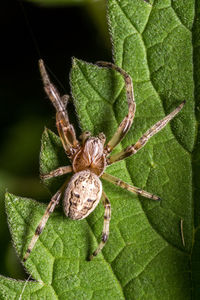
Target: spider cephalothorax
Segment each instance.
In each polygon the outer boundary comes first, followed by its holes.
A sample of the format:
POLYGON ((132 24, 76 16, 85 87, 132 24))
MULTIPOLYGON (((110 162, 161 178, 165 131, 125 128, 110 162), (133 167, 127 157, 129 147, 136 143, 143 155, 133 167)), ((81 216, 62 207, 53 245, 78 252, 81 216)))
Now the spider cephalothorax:
POLYGON ((54 210, 59 201, 63 196, 63 205, 65 214, 72 219, 79 220, 88 216, 95 208, 101 199, 105 208, 103 229, 101 242, 97 248, 90 257, 90 260, 101 251, 107 241, 109 234, 109 226, 111 215, 111 208, 110 203, 105 193, 102 188, 100 177, 131 192, 135 193, 154 200, 160 200, 160 197, 128 184, 117 178, 104 172, 107 166, 134 154, 144 146, 151 137, 167 125, 168 122, 181 110, 185 103, 184 101, 173 111, 164 118, 156 123, 134 144, 129 146, 120 152, 112 155, 112 151, 123 138, 131 127, 135 114, 136 105, 133 92, 132 79, 124 70, 111 63, 99 62, 99 66, 113 69, 120 73, 124 78, 126 90, 128 106, 128 113, 122 121, 110 141, 105 145, 105 136, 102 132, 96 137, 90 137, 90 132, 85 132, 81 135, 80 142, 76 137, 75 130, 69 121, 66 106, 69 97, 65 95, 61 97, 55 87, 51 82, 45 68, 43 61, 39 60, 39 65, 45 91, 54 106, 56 110, 56 126, 65 151, 72 163, 72 166, 64 166, 52 171, 48 174, 41 175, 42 178, 49 178, 58 176, 69 173, 74 173, 69 182, 65 182, 52 198, 38 226, 26 252, 23 260, 26 261, 45 225, 50 215, 54 210))
POLYGON ((104 149, 105 139, 105 135, 101 132, 98 137, 89 137, 88 139, 84 140, 83 144, 79 151, 75 154, 73 161, 73 172, 77 172, 88 169, 92 172, 96 174, 97 176, 101 176, 106 166, 106 155, 104 149))

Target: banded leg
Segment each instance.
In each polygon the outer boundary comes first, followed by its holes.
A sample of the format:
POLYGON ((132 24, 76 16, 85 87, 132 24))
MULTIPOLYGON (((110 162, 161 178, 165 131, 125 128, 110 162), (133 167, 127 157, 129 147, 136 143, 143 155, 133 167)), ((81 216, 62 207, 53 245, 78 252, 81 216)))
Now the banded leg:
POLYGON ((59 202, 62 194, 62 192, 66 184, 66 182, 56 193, 52 198, 46 209, 44 214, 37 227, 35 233, 30 242, 27 250, 24 256, 23 261, 24 262, 27 260, 36 243, 46 224, 50 215, 54 210, 56 206, 59 202))
POLYGON ((63 166, 65 167, 60 167, 54 170, 47 174, 41 174, 40 177, 42 179, 48 179, 54 177, 60 176, 71 172, 73 171, 72 166, 63 166))
POLYGON ((91 260, 96 256, 97 256, 100 251, 102 250, 106 243, 108 239, 109 235, 109 227, 111 216, 111 206, 109 201, 104 191, 102 193, 102 199, 105 210, 104 217, 104 221, 102 235, 102 239, 98 247, 89 258, 89 260, 91 260))
POLYGON ((168 123, 170 121, 178 114, 183 107, 185 103, 185 101, 183 101, 177 108, 164 118, 163 119, 159 121, 148 130, 136 143, 128 147, 120 152, 112 155, 108 158, 107 159, 107 164, 110 165, 113 163, 128 157, 134 154, 138 151, 147 143, 149 139, 165 127, 168 123))
POLYGON ((43 59, 39 59, 39 67, 44 86, 44 90, 54 106, 57 112, 56 117, 56 123, 58 131, 59 134, 64 148, 69 157, 72 157, 76 148, 79 146, 78 139, 77 141, 75 131, 72 125, 70 124, 68 116, 66 109, 67 102, 69 98, 69 96, 65 95, 61 97, 58 92, 54 85, 51 82, 48 75, 44 65, 43 59))
POLYGON ((124 71, 124 70, 113 64, 108 62, 97 62, 97 66, 105 67, 116 70, 118 72, 124 77, 128 106, 128 113, 119 126, 113 137, 111 139, 106 146, 107 153, 110 153, 116 146, 124 137, 129 130, 132 124, 135 114, 136 109, 136 105, 134 97, 132 80, 129 74, 124 71))
POLYGON ((116 185, 133 193, 143 196, 143 197, 158 201, 162 199, 161 198, 155 195, 141 189, 134 186, 130 185, 127 183, 123 181, 118 178, 111 175, 107 173, 105 173, 100 177, 116 185))

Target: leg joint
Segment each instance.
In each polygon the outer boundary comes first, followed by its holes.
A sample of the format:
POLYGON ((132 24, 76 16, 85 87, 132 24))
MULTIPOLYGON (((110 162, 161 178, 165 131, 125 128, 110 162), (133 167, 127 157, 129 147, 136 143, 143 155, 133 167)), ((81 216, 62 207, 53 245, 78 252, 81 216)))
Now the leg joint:
POLYGON ((43 229, 43 228, 40 224, 36 229, 35 233, 36 235, 40 235, 43 229))
POLYGON ((102 237, 102 241, 105 243, 108 239, 108 235, 105 233, 103 233, 102 237))

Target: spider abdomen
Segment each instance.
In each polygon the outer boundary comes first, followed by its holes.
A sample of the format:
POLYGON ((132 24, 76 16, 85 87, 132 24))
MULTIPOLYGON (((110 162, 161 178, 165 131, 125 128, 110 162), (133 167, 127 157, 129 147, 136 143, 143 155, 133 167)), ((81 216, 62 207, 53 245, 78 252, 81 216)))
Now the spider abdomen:
POLYGON ((98 204, 101 198, 102 192, 102 185, 97 175, 88 170, 84 170, 74 174, 71 179, 64 194, 63 205, 64 211, 67 216, 75 220, 79 220, 84 218, 88 216, 95 208, 98 204))

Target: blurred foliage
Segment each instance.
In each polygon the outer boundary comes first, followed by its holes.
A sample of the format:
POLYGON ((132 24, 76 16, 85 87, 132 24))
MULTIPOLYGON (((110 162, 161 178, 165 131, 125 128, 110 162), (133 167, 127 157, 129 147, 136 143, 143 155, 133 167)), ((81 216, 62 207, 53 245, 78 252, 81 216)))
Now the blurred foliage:
POLYGON ((104 39, 104 42, 107 47, 111 46, 110 45, 109 37, 107 28, 106 15, 106 0, 25 0, 27 1, 33 3, 31 4, 47 7, 56 7, 71 6, 69 5, 75 6, 80 5, 88 14, 93 23, 104 39))
POLYGON ((46 6, 55 6, 72 5, 76 5, 87 4, 89 2, 95 2, 95 0, 25 0, 34 4, 36 4, 46 6))

